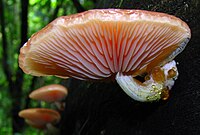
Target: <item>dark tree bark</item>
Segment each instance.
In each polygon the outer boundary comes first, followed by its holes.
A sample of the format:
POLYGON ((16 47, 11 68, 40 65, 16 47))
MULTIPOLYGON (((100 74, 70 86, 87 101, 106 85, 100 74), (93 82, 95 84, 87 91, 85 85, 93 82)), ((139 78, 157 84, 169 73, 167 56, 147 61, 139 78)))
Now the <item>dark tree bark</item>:
POLYGON ((200 54, 199 56, 200 49, 199 45, 200 41, 200 28, 199 24, 200 20, 200 2, 197 0, 188 1, 190 0, 175 0, 171 1, 163 0, 151 0, 147 1, 143 0, 142 1, 136 0, 98 0, 96 8, 120 8, 141 9, 157 11, 168 13, 179 17, 188 23, 192 31, 192 38, 185 50, 175 59, 179 63, 178 68, 180 73, 179 77, 170 93, 170 98, 167 102, 145 103, 139 103, 128 97, 115 82, 105 83, 94 83, 81 81, 73 79, 70 80, 69 90, 69 94, 65 101, 66 105, 65 110, 63 113, 60 129, 62 135, 68 134, 71 135, 133 135, 137 134, 144 135, 151 135, 186 134, 200 134, 200 127, 199 129, 200 121, 200 77, 200 54))

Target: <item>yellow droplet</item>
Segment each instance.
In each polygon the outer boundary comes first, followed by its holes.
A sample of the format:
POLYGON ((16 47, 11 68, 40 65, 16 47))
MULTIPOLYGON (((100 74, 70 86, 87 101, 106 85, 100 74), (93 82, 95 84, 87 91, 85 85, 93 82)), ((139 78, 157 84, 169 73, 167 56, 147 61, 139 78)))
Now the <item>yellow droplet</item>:
POLYGON ((151 73, 154 81, 160 83, 160 82, 164 82, 165 81, 165 77, 164 72, 160 67, 157 67, 153 68, 153 69, 151 73))
POLYGON ((169 70, 168 73, 167 79, 168 78, 172 78, 176 76, 177 74, 177 73, 173 68, 169 70))
POLYGON ((162 90, 161 97, 162 100, 167 100, 169 97, 169 89, 166 88, 162 90))
POLYGON ((150 76, 148 75, 146 75, 144 79, 146 80, 144 81, 150 80, 150 76))
POLYGON ((157 87, 154 85, 152 85, 152 88, 155 89, 157 87))

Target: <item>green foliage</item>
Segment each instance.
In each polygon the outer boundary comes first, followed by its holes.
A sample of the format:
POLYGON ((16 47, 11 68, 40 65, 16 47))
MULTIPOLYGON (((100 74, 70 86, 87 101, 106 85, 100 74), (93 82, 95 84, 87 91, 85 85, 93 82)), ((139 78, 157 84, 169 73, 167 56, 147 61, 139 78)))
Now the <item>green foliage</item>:
MULTIPOLYGON (((21 33, 21 1, 19 0, 3 0, 4 7, 4 11, 5 29, 7 40, 7 44, 8 52, 7 50, 8 57, 7 62, 9 66, 8 68, 12 75, 12 80, 15 81, 18 76, 15 75, 19 69, 18 64, 18 59, 20 43, 21 33)), ((34 33, 41 29, 51 21, 58 16, 73 14, 77 12, 73 4, 72 0, 64 0, 61 4, 61 0, 29 0, 28 21, 28 38, 34 33), (60 8, 57 13, 55 12, 58 7, 60 8)), ((0 135, 12 135, 12 122, 11 115, 12 103, 13 99, 12 99, 8 89, 9 84, 5 75, 2 64, 0 65, 0 135)), ((40 102, 31 100, 27 100, 29 93, 33 90, 46 85, 54 83, 58 84, 63 80, 54 76, 46 77, 40 77, 33 80, 33 76, 27 75, 24 74, 23 88, 21 99, 22 103, 20 108, 23 109, 28 105, 29 108, 38 107, 42 107, 53 108, 55 107, 44 102, 40 102), (28 104, 27 101, 31 101, 28 104)), ((15 133, 15 135, 41 135, 45 133, 29 126, 25 125, 24 130, 20 133, 15 133)), ((94 3, 90 0, 80 0, 80 4, 87 10, 94 7, 94 3)), ((0 59, 1 63, 4 58, 2 54, 3 51, 2 46, 2 33, 0 30, 0 59)), ((1 29, 1 24, 0 27, 1 29)))
POLYGON ((40 130, 37 130, 27 125, 26 124, 24 132, 21 134, 17 134, 20 135, 44 135, 44 131, 40 130))
POLYGON ((9 133, 11 134, 12 130, 11 125, 10 110, 9 110, 11 106, 11 102, 9 94, 6 90, 6 87, 1 85, 0 90, 0 128, 1 126, 0 130, 0 134, 3 135, 5 135, 9 133))
POLYGON ((88 0, 80 0, 81 5, 85 8, 83 9, 90 10, 88 9, 93 9, 94 7, 94 3, 92 1, 88 0))

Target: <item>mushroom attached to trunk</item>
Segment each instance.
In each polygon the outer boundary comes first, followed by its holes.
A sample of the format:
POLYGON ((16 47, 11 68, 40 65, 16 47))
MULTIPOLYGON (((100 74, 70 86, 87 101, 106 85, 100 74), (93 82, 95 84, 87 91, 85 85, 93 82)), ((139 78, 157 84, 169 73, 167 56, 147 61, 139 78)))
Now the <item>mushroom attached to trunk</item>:
POLYGON ((30 93, 29 96, 30 98, 43 101, 48 102, 55 102, 63 100, 67 95, 68 91, 67 90, 64 86, 57 84, 50 84, 52 85, 48 85, 35 90, 30 93))
POLYGON ((61 101, 66 97, 68 93, 67 88, 66 88, 63 86, 59 84, 52 84, 50 85, 44 86, 33 91, 29 94, 29 97, 32 99, 48 102, 53 103, 56 105, 59 110, 64 110, 64 106, 65 106, 64 102, 61 101))
POLYGON ((81 13, 73 15, 60 17, 53 21, 40 31, 33 35, 23 47, 21 48, 19 58, 19 65, 25 73, 38 76, 53 75, 63 77, 71 77, 83 80, 111 80, 115 78, 124 91, 131 97, 136 100, 144 102, 147 101, 159 100, 164 90, 170 89, 178 75, 176 63, 172 61, 179 53, 183 51, 191 36, 190 30, 186 23, 175 17, 167 14, 148 11, 138 10, 104 9, 99 10, 91 10, 81 13), (140 82, 133 78, 137 76, 146 74, 149 78, 144 82, 140 82), (168 70, 174 70, 175 76, 168 78, 168 70))
POLYGON ((36 128, 40 128, 41 129, 46 128, 46 125, 50 123, 51 124, 55 124, 59 122, 61 117, 59 113, 57 111, 49 109, 43 108, 32 108, 30 109, 26 109, 19 112, 19 116, 25 119, 26 122, 30 125, 36 128))

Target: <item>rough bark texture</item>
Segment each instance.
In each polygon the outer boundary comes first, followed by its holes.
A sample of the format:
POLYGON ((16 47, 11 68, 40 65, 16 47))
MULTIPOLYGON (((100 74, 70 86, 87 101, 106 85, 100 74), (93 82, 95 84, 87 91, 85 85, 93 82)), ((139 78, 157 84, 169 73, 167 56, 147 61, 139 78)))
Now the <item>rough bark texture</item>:
POLYGON ((192 31, 192 38, 185 50, 175 59, 179 63, 178 67, 180 75, 175 85, 171 91, 169 100, 165 102, 149 103, 140 103, 133 100, 127 96, 115 82, 105 83, 100 83, 96 82, 94 83, 81 81, 73 79, 67 81, 70 92, 66 100, 66 106, 64 110, 60 127, 62 135, 68 134, 79 135, 151 135, 187 134, 200 134, 200 74, 200 32, 200 28, 199 24, 200 20, 200 4, 199 0, 174 0, 170 1, 166 0, 145 1, 133 0, 120 0, 114 1, 100 0, 97 4, 97 8, 132 8, 150 10, 163 12, 175 15, 175 16, 179 17, 188 23, 192 31))

